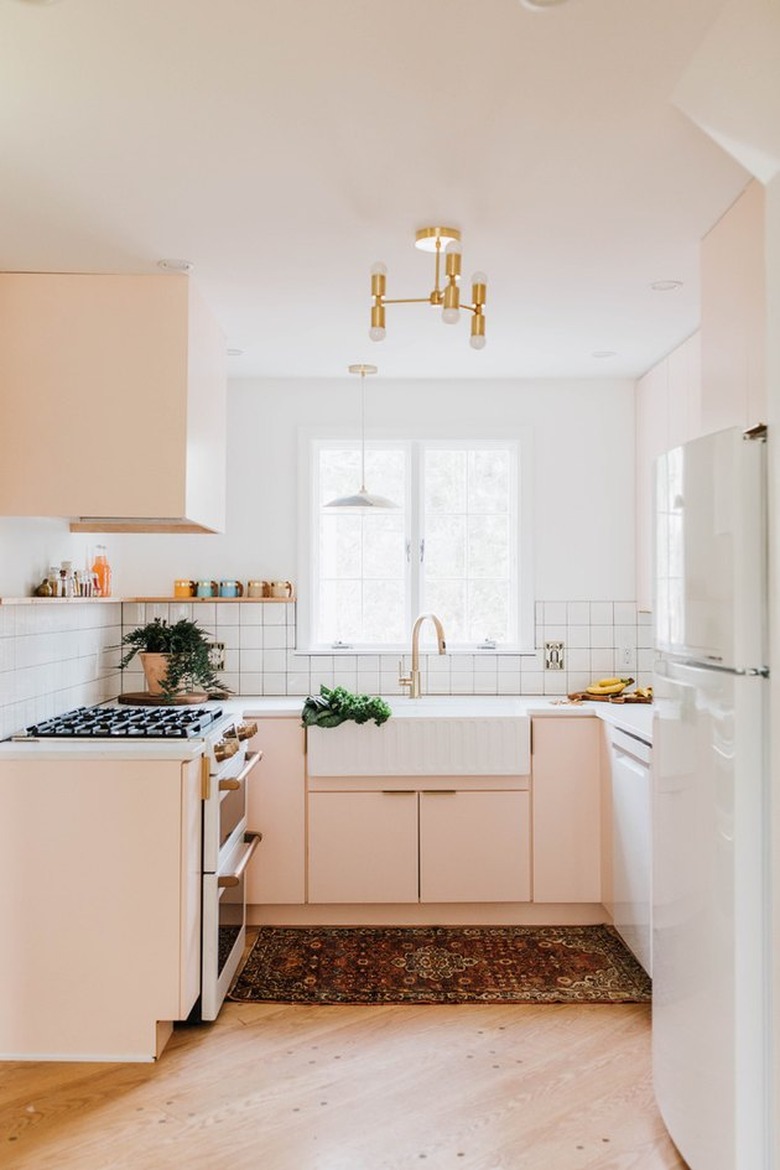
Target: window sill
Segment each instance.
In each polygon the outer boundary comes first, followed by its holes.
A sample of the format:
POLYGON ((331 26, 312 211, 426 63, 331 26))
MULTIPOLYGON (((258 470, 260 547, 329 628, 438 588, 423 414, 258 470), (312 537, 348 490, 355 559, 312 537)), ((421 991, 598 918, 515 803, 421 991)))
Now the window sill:
MULTIPOLYGON (((304 648, 299 647, 289 652, 295 657, 331 657, 335 658, 355 656, 360 657, 397 657, 411 654, 410 643, 394 647, 377 648, 363 647, 358 648, 350 647, 339 648, 321 647, 304 648)), ((447 646, 446 657, 471 656, 475 657, 506 656, 537 657, 537 648, 510 646, 482 649, 472 646, 460 646, 451 648, 447 646)), ((420 655, 426 657, 439 657, 435 646, 425 647, 420 646, 420 655)))

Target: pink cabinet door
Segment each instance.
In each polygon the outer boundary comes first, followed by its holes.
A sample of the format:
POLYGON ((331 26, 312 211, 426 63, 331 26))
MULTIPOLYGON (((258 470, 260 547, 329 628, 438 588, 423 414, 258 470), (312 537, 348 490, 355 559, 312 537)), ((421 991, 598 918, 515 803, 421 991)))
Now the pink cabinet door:
POLYGON ((533 901, 552 903, 601 902, 601 831, 600 720, 591 717, 573 718, 550 717, 533 719, 532 791, 533 807, 533 901))
POLYGON ((529 793, 516 791, 423 791, 420 795, 420 901, 426 903, 449 902, 514 902, 530 900, 529 793))
POLYGON ((309 903, 391 903, 418 902, 417 829, 417 793, 412 791, 365 792, 315 792, 309 796, 309 903))
POLYGON ((301 904, 305 903, 305 775, 304 732, 297 718, 263 718, 258 721, 258 732, 249 745, 251 751, 262 750, 264 758, 250 776, 247 800, 248 830, 263 833, 262 842, 251 861, 247 873, 247 902, 258 905, 301 904))

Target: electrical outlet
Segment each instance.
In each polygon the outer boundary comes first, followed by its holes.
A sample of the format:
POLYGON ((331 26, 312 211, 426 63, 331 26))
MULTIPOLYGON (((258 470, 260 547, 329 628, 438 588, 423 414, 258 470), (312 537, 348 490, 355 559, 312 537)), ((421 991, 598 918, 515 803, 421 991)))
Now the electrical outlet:
POLYGON ((215 671, 225 671, 225 643, 221 642, 215 642, 210 645, 209 657, 212 667, 215 671))
POLYGON ((618 663, 620 667, 633 668, 634 662, 634 652, 632 648, 628 646, 624 646, 618 649, 618 663))
POLYGON ((547 641, 545 644, 545 670, 564 670, 564 643, 561 641, 547 641))

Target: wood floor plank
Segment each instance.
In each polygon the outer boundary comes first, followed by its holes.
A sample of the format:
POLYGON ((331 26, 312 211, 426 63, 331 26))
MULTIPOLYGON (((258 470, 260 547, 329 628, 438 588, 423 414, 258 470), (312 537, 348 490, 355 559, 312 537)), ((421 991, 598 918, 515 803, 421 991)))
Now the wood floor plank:
POLYGON ((667 1136, 653 1100, 650 1077, 649 1008, 644 1005, 406 1005, 310 1007, 228 1003, 215 1024, 179 1027, 157 1065, 5 1064, 0 1077, 0 1164, 8 1170, 251 1170, 408 1170, 413 1166, 436 1170, 684 1170, 684 1165, 667 1136))

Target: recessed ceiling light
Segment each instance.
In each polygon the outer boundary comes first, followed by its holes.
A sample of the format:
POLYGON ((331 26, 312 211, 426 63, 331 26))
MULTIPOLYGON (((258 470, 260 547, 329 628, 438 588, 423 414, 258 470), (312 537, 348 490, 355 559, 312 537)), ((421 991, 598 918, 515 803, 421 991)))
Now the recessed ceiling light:
POLYGON ((185 259, 167 258, 158 260, 157 265, 162 269, 169 272, 186 273, 190 272, 194 265, 189 261, 185 259))
POLYGON ((592 352, 591 356, 595 358, 603 359, 610 358, 617 356, 617 351, 609 350, 597 350, 592 352))
POLYGON ((226 351, 228 356, 233 357, 243 356, 244 351, 243 349, 230 347, 226 351))
POLYGON ((560 5, 567 2, 567 0, 520 0, 521 5, 531 10, 538 11, 560 5))
POLYGON ((651 283, 650 288, 655 291, 675 291, 683 286, 683 282, 678 280, 660 280, 651 283))
POLYGON ((37 5, 40 6, 52 4, 58 2, 58 0, 21 0, 21 2, 33 5, 37 5))

